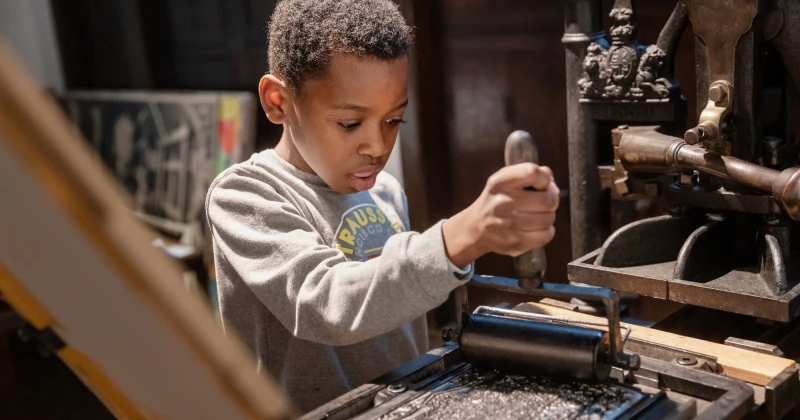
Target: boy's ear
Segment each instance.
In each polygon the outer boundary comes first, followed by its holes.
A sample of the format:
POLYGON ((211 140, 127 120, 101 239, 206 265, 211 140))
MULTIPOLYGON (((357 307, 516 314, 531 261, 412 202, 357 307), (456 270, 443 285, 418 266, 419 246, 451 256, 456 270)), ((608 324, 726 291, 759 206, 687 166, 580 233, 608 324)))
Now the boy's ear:
POLYGON ((266 74, 261 79, 259 83, 259 94, 262 107, 268 118, 272 123, 281 124, 286 121, 286 110, 290 100, 288 91, 283 81, 271 74, 266 74))

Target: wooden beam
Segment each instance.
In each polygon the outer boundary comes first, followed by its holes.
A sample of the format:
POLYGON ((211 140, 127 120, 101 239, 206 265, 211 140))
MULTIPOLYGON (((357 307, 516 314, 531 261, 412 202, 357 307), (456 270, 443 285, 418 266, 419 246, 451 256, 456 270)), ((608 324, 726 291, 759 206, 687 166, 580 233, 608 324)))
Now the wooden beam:
MULTIPOLYGON (((758 353, 717 343, 702 340, 630 324, 622 324, 631 327, 631 337, 683 349, 687 351, 705 354, 716 357, 723 375, 756 385, 765 386, 774 378, 790 367, 794 366, 795 361, 770 355, 758 353)), ((603 321, 603 318, 571 311, 539 303, 532 302, 525 305, 526 310, 533 310, 540 313, 577 320, 603 321)), ((587 327, 601 329, 606 328, 587 325, 587 327)))
POLYGON ((412 228, 418 232, 426 229, 441 219, 452 216, 452 178, 448 126, 447 76, 442 23, 442 2, 422 0, 398 0, 398 4, 408 23, 414 30, 415 43, 409 59, 409 106, 406 112, 407 124, 402 125, 400 134, 403 162, 403 173, 412 228))

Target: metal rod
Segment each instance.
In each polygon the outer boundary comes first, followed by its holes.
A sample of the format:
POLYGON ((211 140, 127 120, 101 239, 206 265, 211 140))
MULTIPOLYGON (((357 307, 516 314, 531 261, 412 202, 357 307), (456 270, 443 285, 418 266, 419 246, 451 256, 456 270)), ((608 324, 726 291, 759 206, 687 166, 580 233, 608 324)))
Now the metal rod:
POLYGON ((618 148, 618 154, 627 171, 661 172, 680 171, 691 169, 701 171, 744 186, 771 194, 777 201, 781 203, 789 216, 795 220, 800 220, 800 168, 791 168, 781 171, 771 169, 733 157, 710 151, 698 146, 689 145, 682 139, 658 133, 654 127, 640 127, 622 131, 618 148))
POLYGON ((679 164, 683 167, 699 170, 724 179, 733 181, 746 187, 771 193, 772 182, 779 173, 779 171, 771 169, 735 158, 717 153, 711 153, 700 147, 687 145, 679 148, 676 157, 679 164))
POLYGON ((673 63, 675 50, 680 39, 684 31, 688 24, 688 11, 685 0, 679 0, 676 4, 675 8, 660 33, 656 44, 665 54, 665 69, 670 75, 674 75, 673 63))
MULTIPOLYGON (((606 322, 579 320, 549 315, 532 313, 498 308, 487 306, 480 306, 472 313, 502 316, 509 316, 534 320, 547 320, 553 322, 558 322, 570 324, 577 324, 599 326, 608 327, 608 323, 606 322)), ((621 340, 624 343, 628 338, 632 330, 630 326, 622 324, 620 324, 620 329, 624 329, 625 333, 622 335, 621 340)))
POLYGON ((600 203, 602 191, 597 164, 596 123, 586 108, 580 104, 580 93, 577 81, 583 76, 583 63, 588 45, 594 40, 602 36, 602 25, 601 4, 600 0, 567 0, 565 4, 565 32, 561 42, 565 45, 566 61, 568 153, 571 233, 573 258, 578 258, 602 245, 603 237, 603 223, 600 203))

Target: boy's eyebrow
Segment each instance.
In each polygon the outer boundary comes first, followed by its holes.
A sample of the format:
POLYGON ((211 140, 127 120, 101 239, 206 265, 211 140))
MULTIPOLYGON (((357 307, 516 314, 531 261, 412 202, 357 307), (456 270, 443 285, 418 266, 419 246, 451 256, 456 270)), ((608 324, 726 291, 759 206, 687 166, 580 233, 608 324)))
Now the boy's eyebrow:
POLYGON ((339 104, 331 106, 332 109, 336 109, 349 110, 364 112, 368 110, 369 108, 354 104, 348 103, 342 103, 344 104, 339 104))
MULTIPOLYGON (((365 112, 369 110, 369 108, 355 104, 349 103, 340 104, 334 105, 330 108, 335 109, 350 110, 354 111, 365 112)), ((392 111, 398 110, 407 106, 409 102, 408 98, 407 98, 392 111)))
POLYGON ((407 106, 409 102, 408 98, 407 98, 392 111, 394 111, 398 110, 407 106))

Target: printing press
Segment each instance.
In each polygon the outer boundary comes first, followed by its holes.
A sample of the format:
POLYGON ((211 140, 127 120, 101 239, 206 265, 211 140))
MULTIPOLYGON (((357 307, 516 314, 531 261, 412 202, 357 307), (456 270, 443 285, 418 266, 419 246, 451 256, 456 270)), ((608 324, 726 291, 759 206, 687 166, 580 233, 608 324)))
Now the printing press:
MULTIPOLYGON (((638 45, 635 12, 630 0, 616 0, 609 14, 610 26, 604 33, 600 0, 569 0, 565 2, 565 30, 571 218, 574 261, 568 265, 570 285, 545 283, 546 258, 543 250, 533 250, 513 260, 519 279, 475 276, 468 287, 475 294, 488 289, 526 295, 531 302, 510 308, 470 306, 466 287, 456 291, 457 328, 443 332, 444 345, 304 416, 309 419, 515 418, 797 418, 800 389, 796 362, 800 356, 800 199, 800 148, 794 129, 796 95, 800 86, 800 2, 787 0, 678 0, 655 45, 638 45), (686 102, 672 71, 676 46, 690 22, 694 33, 698 116, 686 127, 686 102), (643 326, 621 322, 622 311, 642 300, 671 304, 669 314, 643 326), (603 218, 611 206, 612 224, 603 218), (602 160, 613 151, 611 162, 602 160)), ((515 132, 506 140, 506 164, 537 160, 536 146, 528 133, 515 132)))

